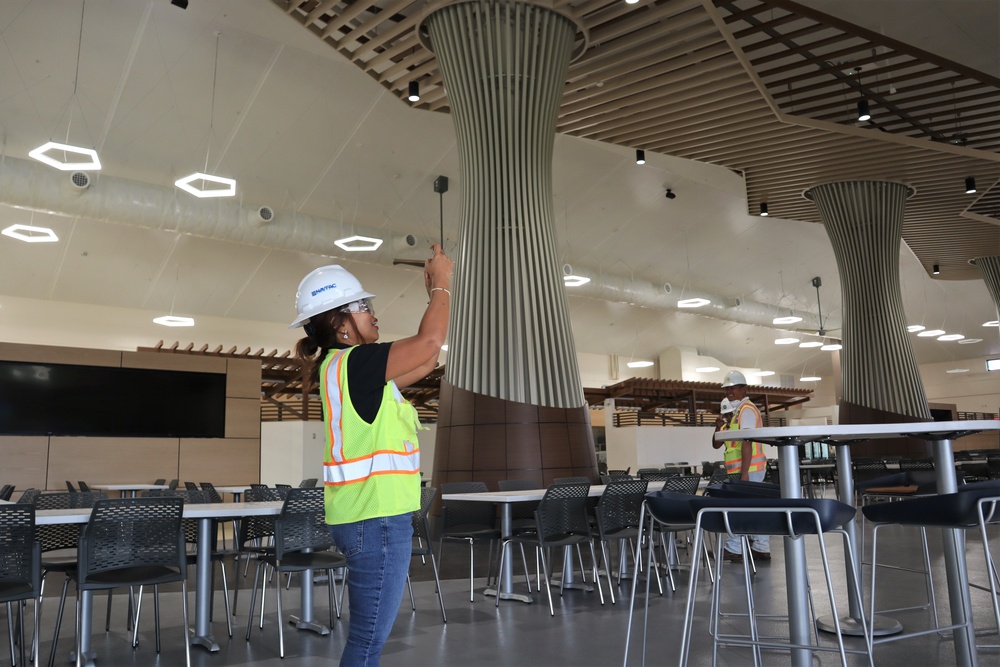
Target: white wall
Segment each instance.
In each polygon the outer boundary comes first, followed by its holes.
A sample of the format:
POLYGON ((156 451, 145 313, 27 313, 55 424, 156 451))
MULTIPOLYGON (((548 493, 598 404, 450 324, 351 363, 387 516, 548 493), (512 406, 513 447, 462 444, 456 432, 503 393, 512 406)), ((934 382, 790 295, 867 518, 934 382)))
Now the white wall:
POLYGON ((633 473, 640 468, 660 468, 667 462, 686 461, 698 467, 702 461, 714 461, 723 459, 723 450, 712 448, 711 439, 714 427, 673 427, 644 426, 640 427, 606 428, 608 469, 625 469, 630 468, 633 473))
POLYGON ((958 411, 981 412, 1000 412, 1000 371, 989 372, 985 371, 986 356, 958 361, 920 365, 920 371, 929 403, 954 403, 958 411), (960 368, 969 369, 964 373, 947 373, 946 371, 960 368))

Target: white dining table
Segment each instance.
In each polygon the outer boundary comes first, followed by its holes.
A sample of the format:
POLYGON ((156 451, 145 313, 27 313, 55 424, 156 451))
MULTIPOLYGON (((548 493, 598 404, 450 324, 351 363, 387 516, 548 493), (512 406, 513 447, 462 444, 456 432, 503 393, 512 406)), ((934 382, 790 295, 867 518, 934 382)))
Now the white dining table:
MULTIPOLYGON (((512 505, 519 502, 538 501, 544 497, 546 489, 539 489, 507 491, 442 494, 442 501, 456 501, 489 502, 501 507, 501 533, 505 541, 512 533, 512 505)), ((534 602, 531 594, 514 593, 512 557, 506 551, 503 556, 504 566, 499 576, 499 586, 495 588, 486 588, 484 594, 488 596, 498 596, 506 600, 515 600, 527 603, 534 602)), ((572 553, 569 546, 564 551, 563 586, 591 589, 573 581, 572 553)), ((595 497, 603 495, 605 485, 590 485, 589 497, 595 497)))
POLYGON ((127 484, 93 484, 89 485, 91 489, 102 491, 118 491, 121 498, 130 497, 136 497, 138 491, 159 490, 164 490, 169 489, 169 485, 163 484, 133 483, 127 484))
MULTIPOLYGON (((1000 420, 966 420, 962 421, 796 426, 724 431, 714 434, 715 441, 751 440, 778 447, 782 497, 801 498, 798 446, 808 442, 824 442, 835 446, 839 497, 847 502, 855 496, 851 463, 851 446, 875 439, 902 438, 918 438, 932 443, 938 494, 957 492, 957 480, 952 441, 965 436, 985 431, 1000 431, 1000 420)), ((810 630, 804 542, 787 538, 784 542, 790 637, 791 643, 810 644, 810 630)), ((953 624, 963 623, 971 613, 966 564, 964 530, 943 529, 944 555, 953 624)), ((957 665, 974 666, 976 662, 975 637, 970 628, 953 630, 957 665)), ((849 614, 840 620, 846 632, 856 632, 863 610, 861 602, 853 593, 854 584, 849 580, 849 614)), ((860 572, 861 558, 855 520, 845 527, 853 550, 856 572, 860 572)), ((796 649, 791 652, 794 667, 805 667, 812 664, 812 650, 796 649)), ((892 634, 903 629, 895 620, 883 618, 874 629, 875 634, 892 634)), ((819 618, 816 623, 821 629, 830 630, 834 624, 819 618)))
POLYGON ((227 493, 233 495, 234 502, 240 502, 243 494, 250 488, 250 484, 245 484, 242 485, 214 486, 215 490, 221 494, 227 493))
MULTIPOLYGON (((214 638, 210 619, 213 593, 211 552, 213 520, 239 518, 250 516, 279 515, 283 504, 280 500, 267 502, 184 504, 183 518, 199 520, 196 562, 194 629, 191 643, 212 652, 218 651, 219 647, 214 638)), ((81 656, 85 665, 92 667, 96 657, 91 649, 93 591, 84 591, 81 597, 82 606, 81 621, 81 656)), ((36 525, 88 523, 92 510, 88 508, 73 509, 41 510, 36 511, 36 525)), ((297 627, 325 634, 330 630, 314 622, 312 614, 312 585, 301 586, 302 617, 297 627)), ((303 574, 303 582, 312 582, 311 570, 303 574)))

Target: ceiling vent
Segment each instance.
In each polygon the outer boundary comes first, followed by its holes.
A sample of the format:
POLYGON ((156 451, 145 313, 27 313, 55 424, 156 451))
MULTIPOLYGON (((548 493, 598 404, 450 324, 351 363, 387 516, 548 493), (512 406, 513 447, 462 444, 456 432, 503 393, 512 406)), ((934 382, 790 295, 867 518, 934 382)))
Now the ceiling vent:
POLYGON ((275 214, 273 208, 266 206, 261 206, 249 214, 250 222, 260 225, 268 224, 274 220, 275 214))
POLYGON ((69 177, 69 183, 73 192, 80 193, 89 188, 91 183, 91 176, 87 173, 83 171, 73 171, 69 177))

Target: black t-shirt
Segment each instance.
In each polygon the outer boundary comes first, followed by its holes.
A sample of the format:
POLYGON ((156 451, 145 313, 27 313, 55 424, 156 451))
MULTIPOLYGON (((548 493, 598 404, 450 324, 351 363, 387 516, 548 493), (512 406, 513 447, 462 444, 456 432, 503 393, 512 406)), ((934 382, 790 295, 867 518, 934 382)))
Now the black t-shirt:
POLYGON ((384 389, 388 357, 391 343, 376 343, 357 346, 348 357, 347 371, 352 403, 359 416, 367 423, 373 423, 378 414, 384 389))

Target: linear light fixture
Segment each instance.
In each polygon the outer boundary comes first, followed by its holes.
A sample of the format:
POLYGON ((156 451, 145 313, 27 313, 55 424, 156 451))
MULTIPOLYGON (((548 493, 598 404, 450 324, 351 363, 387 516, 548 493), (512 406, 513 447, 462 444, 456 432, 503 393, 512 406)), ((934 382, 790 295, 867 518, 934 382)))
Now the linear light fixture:
POLYGON ((1 233, 6 236, 25 242, 32 243, 46 243, 57 242, 59 239, 52 229, 45 227, 41 227, 17 223, 4 228, 1 233))
POLYGON ((986 363, 986 371, 995 371, 1000 370, 1000 358, 994 358, 992 359, 987 359, 985 363, 986 363))
POLYGON ((779 345, 789 345, 793 344, 798 343, 800 339, 792 337, 787 337, 783 338, 775 339, 774 344, 779 345))
POLYGON ((677 307, 682 308, 699 308, 710 304, 711 300, 703 298, 698 297, 692 298, 680 300, 677 303, 677 307))
POLYGON ((985 327, 1000 327, 1000 320, 991 320, 993 321, 984 322, 982 326, 985 327))
POLYGON ((704 366, 702 367, 697 367, 694 371, 701 373, 708 373, 717 372, 721 369, 719 367, 711 366, 704 366))
POLYGON ((980 338, 965 338, 958 341, 958 344, 962 345, 979 343, 984 340, 980 338))
POLYGON ((644 360, 640 360, 636 361, 632 361, 627 363, 627 367, 632 368, 640 368, 649 367, 654 365, 654 361, 644 360))
POLYGON ((772 324, 779 325, 793 324, 802 321, 802 318, 796 316, 791 315, 787 316, 783 316, 772 318, 772 324))
POLYGON ((775 371, 765 370, 760 371, 752 372, 746 374, 755 377, 767 377, 775 375, 775 371))
POLYGON ((950 369, 946 370, 946 373, 951 374, 967 373, 971 369, 965 368, 952 368, 954 369, 950 369))
POLYGON ((377 250, 383 243, 382 239, 357 235, 335 240, 334 244, 343 250, 349 252, 369 252, 377 250))
POLYGON ((907 327, 907 331, 911 333, 914 333, 919 332, 924 330, 926 328, 922 325, 911 325, 907 327))
POLYGON ((29 156, 54 168, 65 171, 76 171, 101 170, 101 164, 96 150, 50 141, 28 152, 29 156), (69 161, 69 153, 90 158, 85 161, 69 161), (62 160, 47 153, 50 151, 62 151, 62 160))
POLYGON ((946 334, 946 331, 938 329, 928 329, 930 330, 925 330, 918 333, 918 337, 937 337, 946 334))
POLYGON ((158 317, 153 319, 153 322, 160 325, 170 327, 185 327, 194 326, 195 322, 193 318, 187 317, 169 315, 158 317))
POLYGON ((948 334, 940 336, 936 340, 943 341, 958 341, 964 339, 964 335, 960 334, 948 334))
POLYGON ((823 379, 819 376, 803 376, 799 378, 801 382, 817 382, 823 379))
POLYGON ((197 172, 175 181, 175 186, 199 198, 211 198, 236 196, 236 181, 231 178, 216 176, 199 172, 197 172))
POLYGON ((589 277, 573 275, 564 275, 564 285, 568 287, 575 287, 583 285, 588 283, 592 280, 589 277))
POLYGON ((821 347, 825 344, 819 341, 806 341, 800 343, 799 346, 801 348, 812 348, 821 347))
POLYGON ((837 351, 843 348, 842 344, 827 344, 819 348, 823 351, 837 351))

